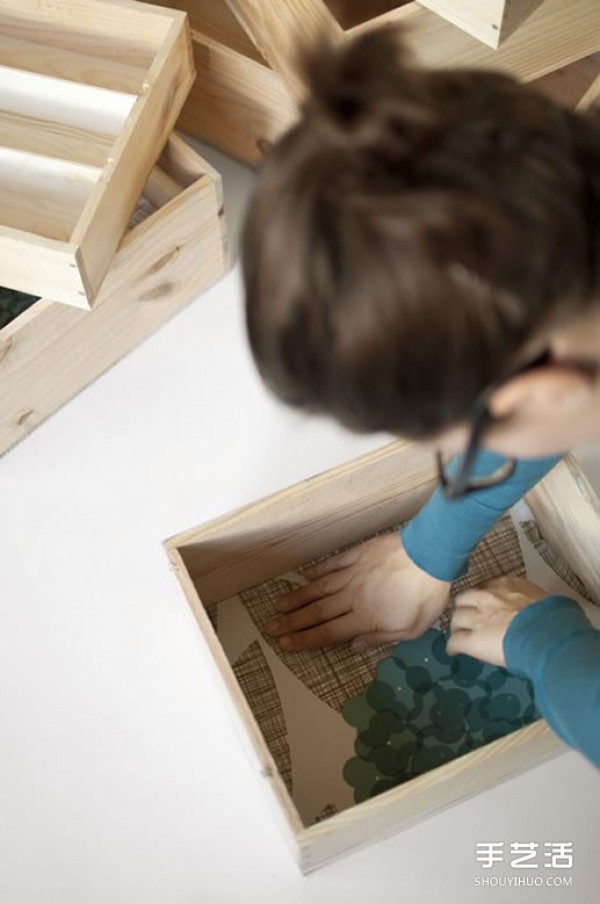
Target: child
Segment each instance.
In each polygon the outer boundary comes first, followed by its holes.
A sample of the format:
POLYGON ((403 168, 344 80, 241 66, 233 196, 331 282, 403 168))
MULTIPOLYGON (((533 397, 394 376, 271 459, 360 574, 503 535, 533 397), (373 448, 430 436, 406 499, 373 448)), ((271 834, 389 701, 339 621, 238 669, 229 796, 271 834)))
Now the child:
MULTIPOLYGON (((410 66, 396 30, 369 33, 340 49, 320 48, 307 67, 309 91, 300 120, 273 150, 262 172, 246 226, 243 255, 249 337, 259 369, 271 388, 290 403, 330 414, 354 430, 387 432, 432 441, 438 451, 441 486, 402 534, 373 540, 313 568, 308 585, 283 597, 270 631, 288 651, 351 640, 355 649, 419 636, 446 607, 450 582, 464 572, 473 547, 494 522, 556 463, 570 446, 600 437, 600 126, 591 116, 569 112, 506 76, 477 70, 427 71, 410 66), (445 463, 453 453, 463 453, 449 468, 445 463)), ((526 581, 504 579, 458 596, 447 651, 468 653, 531 678, 540 711, 561 736, 600 766, 600 638, 573 600, 552 596, 526 581)))

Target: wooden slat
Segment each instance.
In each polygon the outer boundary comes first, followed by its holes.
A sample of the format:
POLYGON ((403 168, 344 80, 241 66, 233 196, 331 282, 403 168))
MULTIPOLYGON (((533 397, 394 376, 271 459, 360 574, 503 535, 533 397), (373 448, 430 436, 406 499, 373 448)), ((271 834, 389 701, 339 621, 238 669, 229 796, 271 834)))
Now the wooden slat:
MULTIPOLYGON (((100 175, 100 169, 43 157, 6 148, 0 148, 0 222, 2 226, 69 243, 72 233, 100 175)), ((30 294, 40 294, 40 272, 29 260, 28 286, 20 288, 30 294)))
POLYGON ((50 118, 60 124, 116 135, 122 127, 131 113, 136 100, 135 96, 84 84, 74 83, 46 75, 17 70, 0 66, 0 109, 6 112, 45 120, 50 118))
POLYGON ((89 53, 84 53, 39 43, 33 43, 9 36, 3 33, 0 39, 0 65, 25 71, 42 74, 69 81, 101 87, 114 91, 132 94, 141 93, 147 67, 136 66, 126 60, 118 59, 107 60, 89 53))
POLYGON ((105 165, 115 138, 113 134, 106 134, 66 125, 57 122, 0 111, 0 146, 35 154, 42 148, 46 156, 100 168, 105 165))
POLYGON ((0 35, 79 53, 90 52, 93 57, 126 60, 128 64, 148 68, 172 24, 172 13, 167 16, 158 8, 144 9, 143 5, 121 0, 12 0, 2 0, 0 7, 0 35))

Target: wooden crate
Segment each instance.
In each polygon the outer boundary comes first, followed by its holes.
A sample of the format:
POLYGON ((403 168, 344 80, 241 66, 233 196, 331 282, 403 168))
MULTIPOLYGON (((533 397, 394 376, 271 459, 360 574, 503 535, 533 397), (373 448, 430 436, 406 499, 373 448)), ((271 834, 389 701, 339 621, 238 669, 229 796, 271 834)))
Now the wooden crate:
MULTIPOLYGON (((445 807, 491 787, 505 779, 534 766, 565 748, 544 723, 540 721, 315 825, 307 827, 302 822, 215 633, 205 608, 266 580, 412 517, 420 509, 437 481, 430 449, 399 441, 197 529, 179 535, 165 543, 172 566, 182 586, 219 677, 224 701, 230 710, 260 782, 267 791, 302 872, 313 870, 343 853, 400 830, 445 807)), ((563 555, 600 603, 600 505, 573 459, 561 464, 526 497, 544 537, 563 555)))
POLYGON ((310 43, 323 31, 339 41, 385 23, 405 24, 408 41, 415 59, 422 64, 436 68, 458 66, 496 69, 509 72, 524 81, 531 81, 600 50, 600 17, 597 0, 546 0, 539 4, 529 3, 530 13, 496 51, 418 3, 381 0, 373 4, 366 0, 226 0, 263 56, 297 96, 302 96, 303 84, 298 72, 297 61, 299 47, 310 43), (380 15, 372 16, 373 9, 380 15))
POLYGON ((0 253, 3 285, 87 309, 94 301, 149 174, 174 125, 193 80, 193 65, 185 15, 125 0, 2 0, 0 7, 0 253))
POLYGON ((0 455, 15 444, 61 406, 141 342, 226 271, 226 253, 220 176, 199 155, 173 134, 145 188, 139 212, 155 211, 128 232, 115 256, 92 311, 87 312, 42 298, 0 331, 0 455))
POLYGON ((241 161, 253 165, 259 164, 273 143, 295 120, 297 113, 296 103, 280 77, 268 65, 249 39, 223 0, 155 0, 161 5, 185 10, 188 14, 191 30, 193 53, 197 77, 178 121, 178 128, 211 144, 241 161))
POLYGON ((418 0, 421 4, 491 47, 496 48, 538 7, 543 0, 486 0, 482 3, 477 0, 418 0))

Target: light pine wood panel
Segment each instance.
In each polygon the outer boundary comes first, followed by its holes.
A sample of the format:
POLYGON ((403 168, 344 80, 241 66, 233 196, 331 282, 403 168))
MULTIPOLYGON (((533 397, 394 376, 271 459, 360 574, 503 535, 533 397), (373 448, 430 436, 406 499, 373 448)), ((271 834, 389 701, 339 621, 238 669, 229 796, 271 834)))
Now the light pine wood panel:
MULTIPOLYGON (((98 180, 101 171, 97 168, 41 157, 37 155, 0 147, 0 225, 69 243, 74 228, 98 180)), ((39 277, 32 267, 30 284, 33 294, 38 294, 32 285, 39 277)))
POLYGON ((579 102, 578 108, 584 110, 591 109, 592 107, 596 107, 600 98, 600 76, 597 76, 584 95, 579 102))
POLYGON ((135 96, 84 84, 74 83, 47 75, 22 71, 0 66, 0 109, 5 112, 50 121, 63 125, 117 135, 131 115, 137 98, 135 96))
MULTIPOLYGON (((224 273, 227 265, 220 179, 197 154, 196 179, 187 187, 181 186, 177 196, 126 236, 114 260, 93 311, 82 311, 44 299, 36 303, 0 332, 0 453, 4 452, 27 435, 40 423, 142 341, 224 273)), ((173 179, 166 154, 164 158, 166 177, 173 179)), ((182 140, 175 137, 170 140, 176 143, 182 140)))
POLYGON ((344 29, 348 29, 404 5, 408 4, 412 0, 324 0, 325 4, 344 29))
POLYGON ((114 91, 132 94, 137 94, 142 91, 144 78, 147 67, 137 66, 120 58, 107 60, 90 54, 11 37, 3 32, 0 42, 0 65, 11 68, 51 76, 55 78, 101 87, 114 91))
POLYGON ((101 168, 105 165, 111 148, 115 140, 115 136, 59 123, 54 121, 7 112, 0 110, 0 147, 8 148, 34 154, 43 149, 45 156, 101 168))
POLYGON ((590 592, 596 603, 600 605, 600 502, 573 456, 569 456, 562 462, 539 484, 530 492, 526 498, 544 537, 556 549, 560 551, 590 592))
POLYGON ((250 0, 226 0, 261 54, 282 77, 295 96, 302 96, 304 88, 298 72, 298 59, 304 47, 310 46, 324 34, 332 40, 341 40, 343 36, 342 28, 321 0, 250 0))
POLYGON ((0 9, 0 35, 74 52, 80 54, 88 52, 94 57, 125 60, 129 65, 149 68, 172 24, 172 15, 167 16, 158 8, 145 11, 142 5, 123 0, 26 0, 3 0, 0 9))
POLYGON ((281 492, 173 540, 179 551, 205 605, 225 599, 241 590, 344 546, 356 542, 365 536, 411 517, 426 500, 436 481, 433 455, 412 444, 402 443, 374 454, 363 461, 357 470, 354 463, 281 492))
POLYGON ((570 108, 586 105, 586 97, 600 75, 600 52, 555 71, 533 82, 532 86, 545 95, 570 108))
POLYGON ((479 0, 418 0, 421 4, 491 47, 496 49, 502 41, 525 21, 525 20, 544 0, 537 0, 479 0))
POLYGON ((265 62, 252 42, 227 5, 226 0, 166 0, 156 0, 160 5, 175 9, 183 10, 187 13, 191 30, 204 37, 209 43, 221 45, 242 55, 260 62, 265 62))
POLYGON ((178 128, 211 143, 245 163, 258 166, 269 148, 294 121, 297 115, 296 103, 278 75, 267 66, 221 44, 210 42, 203 35, 193 32, 193 49, 197 78, 178 122, 178 128))

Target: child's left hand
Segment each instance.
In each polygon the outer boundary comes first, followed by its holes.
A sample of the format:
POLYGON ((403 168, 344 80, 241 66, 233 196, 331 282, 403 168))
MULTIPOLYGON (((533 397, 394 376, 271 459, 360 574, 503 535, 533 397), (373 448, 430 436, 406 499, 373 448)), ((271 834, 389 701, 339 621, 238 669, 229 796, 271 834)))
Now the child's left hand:
POLYGON ((506 666, 503 648, 504 637, 511 622, 521 609, 543 598, 547 593, 537 585, 523 578, 503 577, 489 582, 459 594, 455 599, 455 609, 451 623, 451 635, 447 644, 447 654, 452 655, 463 653, 498 666, 506 666))

